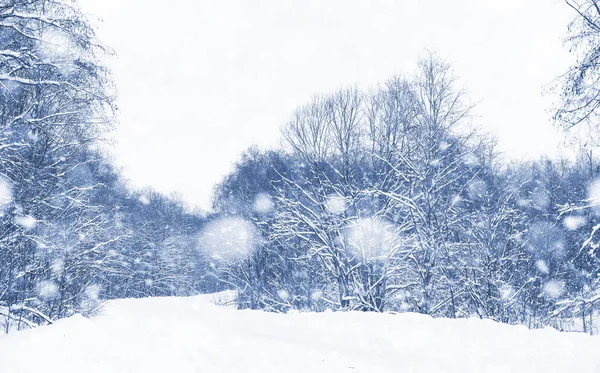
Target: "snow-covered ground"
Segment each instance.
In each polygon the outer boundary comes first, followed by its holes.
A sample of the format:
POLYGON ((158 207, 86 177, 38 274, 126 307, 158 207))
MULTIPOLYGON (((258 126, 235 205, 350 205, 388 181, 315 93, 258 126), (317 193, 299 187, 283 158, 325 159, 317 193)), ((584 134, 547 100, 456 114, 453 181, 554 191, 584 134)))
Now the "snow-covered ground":
POLYGON ((217 297, 205 295, 187 298, 160 298, 119 300, 108 303, 100 316, 89 319, 79 316, 59 321, 53 325, 0 337, 0 373, 40 372, 164 373, 205 372, 422 372, 600 372, 600 338, 576 333, 561 333, 551 329, 534 330, 477 319, 450 320, 432 318, 417 314, 397 315, 353 312, 277 314, 254 311, 238 311, 230 307, 214 304, 217 297))

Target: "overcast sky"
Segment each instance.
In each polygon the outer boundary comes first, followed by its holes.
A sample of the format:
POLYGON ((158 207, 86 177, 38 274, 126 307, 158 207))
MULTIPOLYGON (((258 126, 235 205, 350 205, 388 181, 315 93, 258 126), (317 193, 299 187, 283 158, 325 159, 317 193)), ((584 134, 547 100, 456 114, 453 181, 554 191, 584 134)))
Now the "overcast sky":
POLYGON ((551 96, 542 96, 543 89, 567 68, 572 60, 562 42, 572 13, 562 0, 176 0, 79 0, 97 28, 99 37, 117 52, 117 57, 109 61, 119 93, 120 122, 115 134, 114 158, 133 187, 151 187, 163 193, 177 193, 193 206, 209 208, 213 186, 228 172, 243 150, 254 144, 264 147, 279 145, 279 129, 296 107, 303 104, 315 93, 324 93, 355 83, 364 86, 376 84, 395 74, 411 73, 418 58, 426 50, 434 51, 452 63, 460 84, 477 104, 477 122, 497 136, 500 149, 510 158, 534 158, 557 153, 559 138, 550 121, 551 96))

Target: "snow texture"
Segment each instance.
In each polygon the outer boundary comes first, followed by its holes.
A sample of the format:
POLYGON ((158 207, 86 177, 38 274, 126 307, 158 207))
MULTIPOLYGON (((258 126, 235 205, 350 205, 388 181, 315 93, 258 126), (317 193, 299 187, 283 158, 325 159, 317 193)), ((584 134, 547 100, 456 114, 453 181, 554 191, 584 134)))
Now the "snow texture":
POLYGON ((129 373, 266 372, 448 372, 473 373, 490 372, 568 372, 591 373, 600 371, 600 362, 597 358, 600 347, 600 338, 574 333, 561 333, 553 329, 529 330, 523 326, 511 326, 487 320, 471 319, 435 319, 425 315, 408 313, 396 315, 354 312, 337 312, 280 314, 255 311, 240 311, 213 303, 227 303, 232 293, 185 298, 154 298, 111 301, 104 308, 101 315, 91 319, 77 316, 59 321, 53 325, 16 333, 0 338, 1 371, 13 373, 55 372, 68 373, 95 373, 118 372, 129 373))

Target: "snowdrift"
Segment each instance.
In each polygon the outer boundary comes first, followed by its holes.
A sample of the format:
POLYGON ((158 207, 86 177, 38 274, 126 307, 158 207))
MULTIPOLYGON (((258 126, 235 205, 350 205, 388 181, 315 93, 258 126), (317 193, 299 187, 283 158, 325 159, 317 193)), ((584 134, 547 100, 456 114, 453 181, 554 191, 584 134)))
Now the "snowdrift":
POLYGON ((577 333, 561 333, 552 329, 530 330, 524 327, 499 324, 488 320, 468 319, 457 320, 435 319, 420 314, 404 314, 398 315, 350 312, 275 314, 256 311, 240 311, 214 303, 230 295, 221 293, 219 297, 205 295, 187 298, 157 298, 110 301, 99 316, 89 319, 79 316, 59 321, 53 325, 0 337, 0 372, 13 373, 38 372, 85 373, 224 372, 524 372, 600 372, 600 338, 577 333))

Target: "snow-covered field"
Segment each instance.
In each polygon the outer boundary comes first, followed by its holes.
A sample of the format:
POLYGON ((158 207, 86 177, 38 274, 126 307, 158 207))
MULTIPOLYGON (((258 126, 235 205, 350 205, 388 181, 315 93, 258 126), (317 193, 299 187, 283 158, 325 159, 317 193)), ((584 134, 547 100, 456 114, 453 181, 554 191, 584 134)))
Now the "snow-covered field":
POLYGON ((53 325, 0 337, 0 373, 38 372, 85 373, 100 372, 104 373, 265 372, 574 372, 600 372, 600 338, 577 333, 561 333, 551 329, 530 331, 524 327, 503 325, 490 321, 474 319, 453 320, 432 318, 417 314, 334 313, 276 314, 254 311, 238 311, 230 307, 214 304, 215 296, 206 295, 187 298, 162 298, 119 300, 108 303, 100 316, 90 319, 79 316, 59 321, 53 325))

